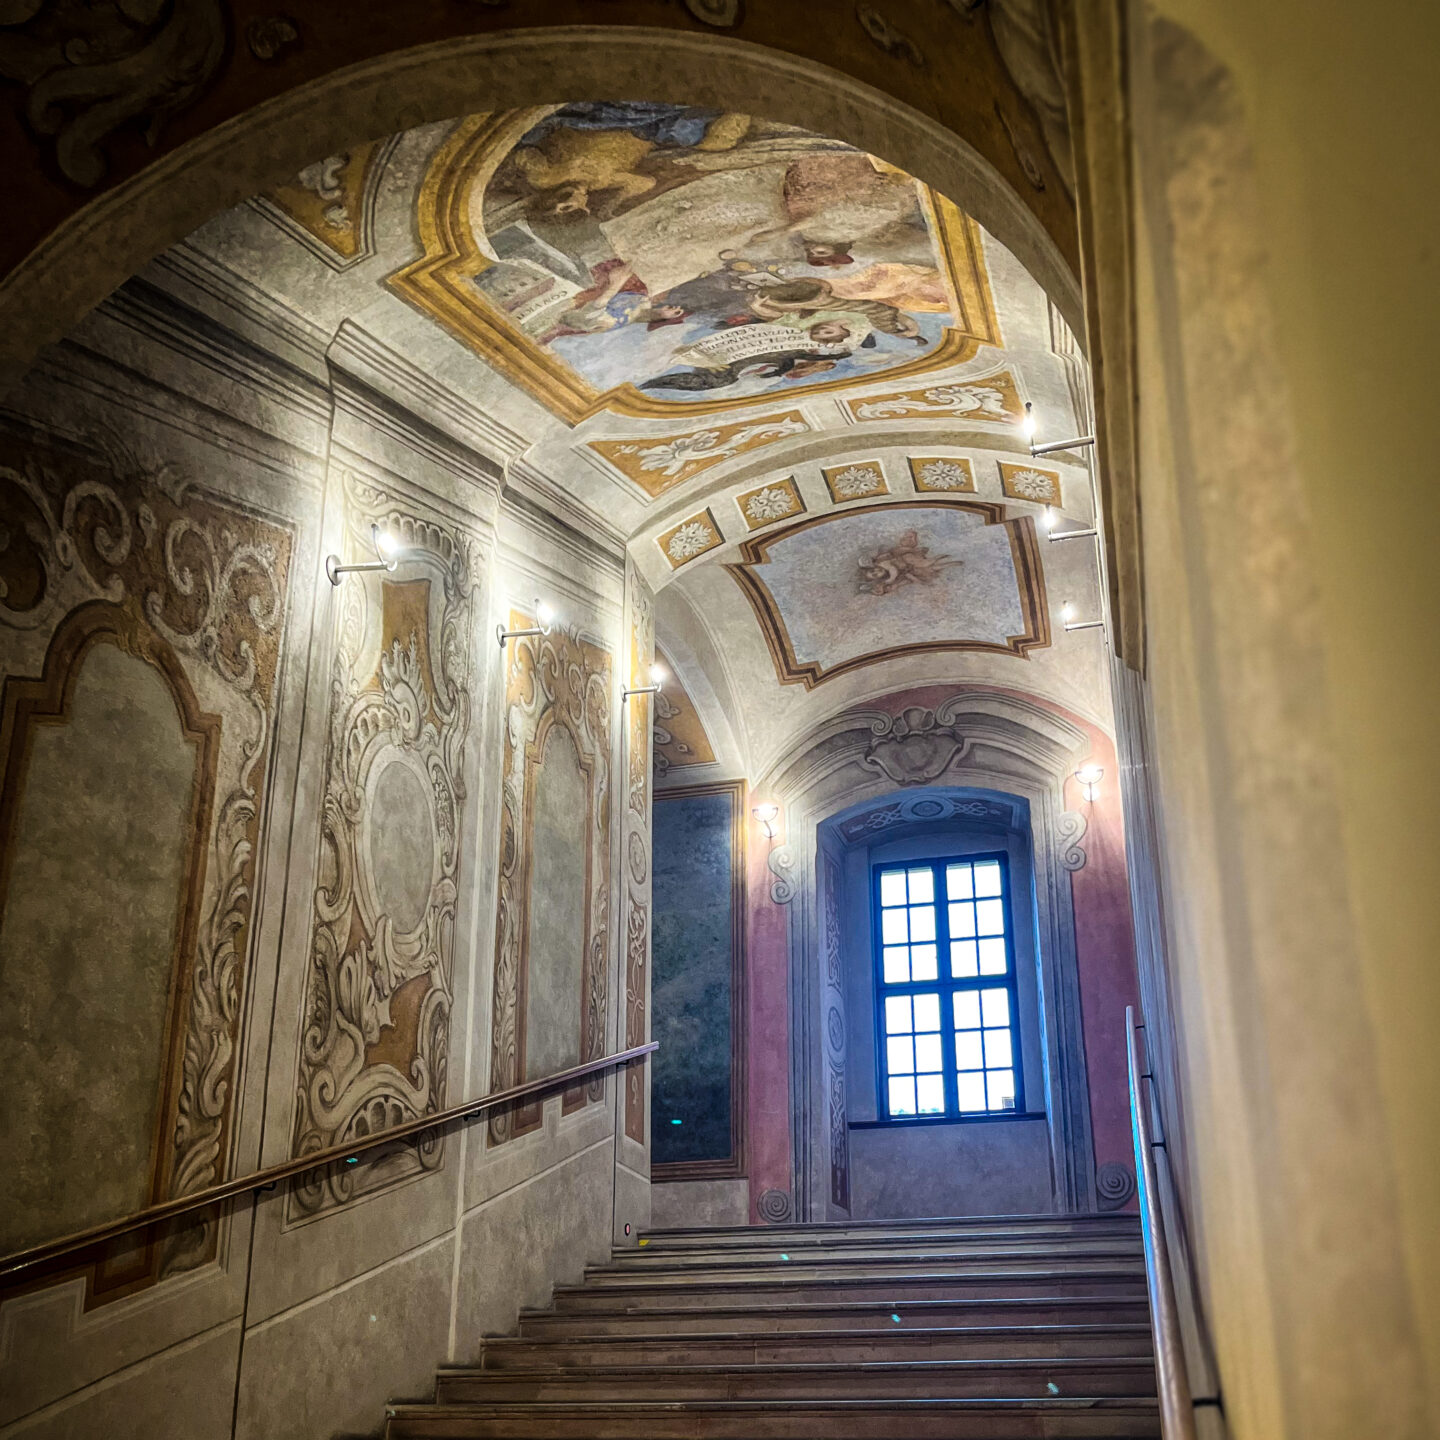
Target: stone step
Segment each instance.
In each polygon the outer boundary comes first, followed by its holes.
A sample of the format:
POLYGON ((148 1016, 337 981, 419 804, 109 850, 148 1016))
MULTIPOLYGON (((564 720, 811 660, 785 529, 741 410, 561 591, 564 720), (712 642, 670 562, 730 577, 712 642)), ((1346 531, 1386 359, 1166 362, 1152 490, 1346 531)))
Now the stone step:
POLYGON ((1155 1400, 1133 1397, 930 1401, 716 1402, 609 1403, 604 1405, 424 1406, 390 1406, 386 1434, 389 1440, 609 1440, 1154 1440, 1162 1434, 1155 1400))
POLYGON ((1144 1257, 1141 1236, 1120 1234, 1056 1238, 991 1236, 961 1237, 932 1236, 894 1237, 881 1240, 843 1240, 831 1245, 772 1243, 743 1246, 644 1248, 616 1252, 609 1264, 596 1269, 624 1271, 645 1270, 731 1269, 778 1263, 836 1266, 930 1259, 938 1261, 1044 1257, 1052 1262, 1096 1256, 1144 1257))
POLYGON ((919 1360, 816 1364, 641 1366, 595 1367, 567 1372, 469 1369, 446 1369, 438 1373, 436 1403, 462 1405, 761 1400, 893 1399, 1034 1398, 1074 1396, 1154 1396, 1156 1375, 1150 1356, 1104 1358, 984 1360, 919 1360))
POLYGON ((683 1304, 780 1304, 877 1299, 890 1303, 903 1300, 955 1300, 1030 1295, 1142 1296, 1146 1293, 1143 1266, 1084 1263, 1060 1270, 1032 1268, 918 1270, 913 1274, 871 1273, 808 1276, 802 1271, 733 1275, 723 1280, 694 1278, 687 1283, 641 1275, 594 1280, 581 1286, 555 1288, 554 1307, 562 1312, 589 1309, 634 1309, 683 1304))
POLYGON ((507 1338, 484 1341, 479 1368, 485 1371, 552 1370, 620 1365, 785 1364, 857 1363, 903 1359, 916 1361, 1149 1355, 1151 1344, 1149 1324, 992 1326, 908 1328, 902 1319, 883 1328, 839 1329, 807 1328, 801 1332, 720 1332, 688 1337, 670 1330, 648 1333, 593 1334, 543 1339, 507 1338))
POLYGON ((1139 1235, 1138 1217, 1130 1213, 977 1217, 930 1217, 907 1220, 853 1221, 798 1225, 672 1228, 645 1231, 637 1238, 640 1245, 672 1248, 762 1245, 775 1241, 790 1245, 809 1244, 828 1246, 849 1239, 870 1240, 921 1236, 1036 1235, 1052 1238, 1097 1234, 1139 1235))
POLYGON ((1144 1253, 1139 1248, 1111 1249, 1073 1256, 1049 1251, 1023 1252, 1006 1249, 987 1253, 902 1255, 865 1260, 820 1256, 781 1259, 787 1252, 727 1262, 664 1265, 612 1264, 586 1266, 583 1283, 608 1286, 667 1284, 678 1288, 752 1279, 768 1279, 791 1283, 803 1280, 866 1280, 936 1276, 958 1277, 999 1269, 1018 1274, 1062 1275, 1079 1273, 1103 1266, 1143 1273, 1144 1253))

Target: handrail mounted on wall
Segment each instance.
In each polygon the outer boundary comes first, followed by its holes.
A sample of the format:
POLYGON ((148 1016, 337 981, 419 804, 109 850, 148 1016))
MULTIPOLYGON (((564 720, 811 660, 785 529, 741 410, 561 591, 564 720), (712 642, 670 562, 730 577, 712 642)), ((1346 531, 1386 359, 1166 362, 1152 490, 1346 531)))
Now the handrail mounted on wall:
POLYGON ((104 1223, 0 1258, 0 1281, 10 1281, 16 1276, 69 1254, 251 1191, 269 1190, 280 1182, 339 1161, 351 1162, 370 1150, 458 1121, 474 1119, 504 1105, 566 1088, 574 1082, 646 1056, 658 1049, 658 1042, 652 1041, 426 1115, 340 1146, 318 1150, 184 1196, 157 1204, 114 1221, 104 1223))
POLYGON ((1198 1440, 1170 1253, 1161 1211, 1152 1122, 1148 1100, 1140 1085, 1152 1076, 1140 1070, 1137 1051, 1137 1027, 1133 1005, 1126 1008, 1126 1032, 1130 1098, 1138 1201, 1140 1210, 1162 1426, 1164 1440, 1198 1440))

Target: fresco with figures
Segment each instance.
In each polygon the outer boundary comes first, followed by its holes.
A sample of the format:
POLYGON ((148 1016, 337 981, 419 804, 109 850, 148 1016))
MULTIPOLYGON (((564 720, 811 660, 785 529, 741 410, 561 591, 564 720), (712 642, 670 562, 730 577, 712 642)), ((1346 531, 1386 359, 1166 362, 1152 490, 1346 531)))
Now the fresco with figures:
POLYGON ((840 141, 748 115, 660 103, 584 102, 463 122, 421 189, 419 226, 428 254, 393 283, 490 354, 499 354, 493 325, 539 351, 535 387, 547 401, 632 395, 618 409, 743 400, 953 363, 998 340, 976 225, 908 174, 840 141))

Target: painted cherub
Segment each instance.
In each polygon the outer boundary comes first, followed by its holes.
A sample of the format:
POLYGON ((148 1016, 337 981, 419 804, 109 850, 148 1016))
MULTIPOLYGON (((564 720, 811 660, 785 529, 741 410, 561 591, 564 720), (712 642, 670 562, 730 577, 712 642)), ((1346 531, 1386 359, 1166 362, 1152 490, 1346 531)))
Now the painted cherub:
POLYGON ((941 570, 962 565, 964 561, 945 555, 931 555, 929 548, 920 544, 917 530, 911 529, 903 533, 895 544, 879 551, 859 563, 860 576, 857 585, 857 593, 887 595, 912 583, 928 585, 938 578, 941 570))

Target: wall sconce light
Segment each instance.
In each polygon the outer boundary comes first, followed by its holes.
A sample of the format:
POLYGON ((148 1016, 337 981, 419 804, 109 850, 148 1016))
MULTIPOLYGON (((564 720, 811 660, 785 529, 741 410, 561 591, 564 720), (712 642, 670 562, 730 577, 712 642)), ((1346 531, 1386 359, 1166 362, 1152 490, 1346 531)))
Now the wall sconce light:
POLYGON ((507 631, 503 623, 497 625, 497 638, 502 650, 507 640, 518 637, 541 636, 549 635, 553 626, 554 610, 547 602, 537 599, 534 605, 536 624, 530 627, 507 631))
POLYGON ((1033 414, 1031 402, 1025 402, 1025 417, 1021 423, 1021 429, 1032 457, 1038 457, 1050 453, 1095 444, 1095 436, 1091 435, 1075 437, 1064 440, 1050 442, 1040 445, 1034 443, 1037 427, 1033 414))
POLYGON ((772 802, 766 802, 754 807, 752 811, 753 816, 763 828, 768 839, 775 840, 777 833, 777 823, 780 811, 778 805, 772 802))
POLYGON ((662 688, 663 683, 667 676, 664 667, 658 664, 652 664, 648 671, 651 683, 641 686, 627 686, 622 692, 622 701, 627 700, 633 695, 658 693, 662 688))
POLYGON ((1074 604, 1067 602, 1061 606, 1061 617, 1064 629, 1068 631, 1084 630, 1103 627, 1105 621, 1099 620, 1078 621, 1075 617, 1077 613, 1074 604))
POLYGON ((1062 517, 1053 506, 1046 505, 1040 520, 1041 527, 1047 532, 1047 539, 1052 542, 1098 536, 1098 530, 1095 526, 1056 532, 1055 527, 1062 517))
POLYGON ((325 562, 325 573, 331 584, 337 587, 340 583, 340 577, 347 573, 383 570, 393 572, 397 567, 402 547, 389 530, 382 530, 377 523, 371 525, 372 544, 377 558, 373 561, 343 563, 337 554, 328 555, 325 562))
POLYGON ((1074 777, 1081 786, 1086 801, 1092 803, 1098 798, 1098 787, 1105 773, 1103 767, 1093 763, 1087 763, 1074 772, 1074 777))

